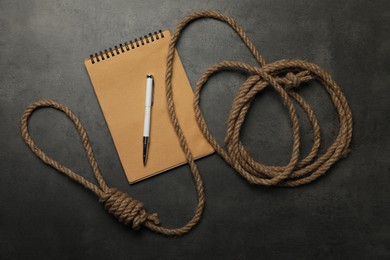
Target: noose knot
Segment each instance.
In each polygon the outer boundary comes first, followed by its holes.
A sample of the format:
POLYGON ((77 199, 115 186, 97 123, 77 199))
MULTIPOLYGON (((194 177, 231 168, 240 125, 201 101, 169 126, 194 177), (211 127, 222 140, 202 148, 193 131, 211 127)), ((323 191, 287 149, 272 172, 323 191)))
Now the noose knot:
POLYGON ((138 230, 145 222, 151 222, 157 225, 160 223, 158 216, 156 213, 151 214, 145 211, 143 203, 132 198, 126 194, 113 188, 110 188, 101 195, 99 200, 104 206, 106 210, 117 218, 118 220, 126 225, 131 225, 134 230, 138 230))
POLYGON ((291 72, 287 73, 284 79, 283 77, 281 80, 284 84, 287 90, 291 90, 293 88, 298 87, 301 83, 306 82, 307 82, 313 79, 313 77, 311 76, 309 71, 301 71, 303 72, 295 73, 297 74, 291 72))

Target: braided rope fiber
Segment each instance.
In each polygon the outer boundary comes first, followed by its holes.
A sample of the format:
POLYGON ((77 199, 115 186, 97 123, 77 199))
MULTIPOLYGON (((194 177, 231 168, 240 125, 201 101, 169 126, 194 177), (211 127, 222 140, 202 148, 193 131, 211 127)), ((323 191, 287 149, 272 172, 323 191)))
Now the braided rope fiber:
POLYGON ((205 202, 203 183, 176 114, 173 99, 172 81, 175 47, 182 31, 189 23, 201 18, 211 18, 227 23, 240 37, 257 61, 259 66, 254 66, 246 63, 233 61, 223 61, 208 68, 198 81, 196 85, 194 101, 194 108, 196 120, 204 136, 220 156, 244 178, 253 184, 271 186, 288 186, 292 187, 310 183, 322 175, 334 164, 348 153, 352 135, 352 115, 346 99, 339 86, 333 80, 330 75, 317 65, 300 60, 280 60, 272 63, 266 64, 264 60, 244 31, 232 18, 213 11, 202 11, 189 14, 177 25, 170 42, 167 59, 166 84, 166 93, 169 115, 192 173, 198 197, 197 204, 193 216, 184 226, 177 228, 170 228, 161 226, 157 213, 148 213, 145 209, 143 204, 124 193, 113 188, 108 187, 98 168, 86 131, 77 117, 69 108, 52 100, 36 101, 26 108, 21 119, 21 134, 26 143, 30 148, 42 161, 56 169, 95 193, 105 208, 121 222, 136 230, 144 226, 155 232, 167 235, 181 235, 190 231, 199 221, 202 215, 205 202), (292 149, 291 158, 288 164, 284 166, 268 166, 254 160, 239 139, 240 131, 254 96, 267 87, 273 88, 278 94, 289 112, 292 126, 292 149), (29 118, 35 110, 43 107, 50 107, 61 111, 67 115, 74 124, 79 134, 98 185, 92 183, 83 177, 51 158, 35 144, 28 131, 29 118), (200 94, 203 87, 211 76, 221 70, 241 70, 249 75, 246 81, 240 87, 234 99, 228 119, 227 129, 225 139, 225 149, 219 145, 209 130, 200 109, 200 94), (322 155, 318 155, 321 140, 319 124, 313 111, 309 105, 295 90, 301 83, 317 80, 328 92, 337 111, 340 125, 339 132, 334 141, 322 155), (307 115, 313 127, 313 144, 311 150, 304 158, 299 160, 300 150, 299 123, 294 102, 300 106, 307 115))

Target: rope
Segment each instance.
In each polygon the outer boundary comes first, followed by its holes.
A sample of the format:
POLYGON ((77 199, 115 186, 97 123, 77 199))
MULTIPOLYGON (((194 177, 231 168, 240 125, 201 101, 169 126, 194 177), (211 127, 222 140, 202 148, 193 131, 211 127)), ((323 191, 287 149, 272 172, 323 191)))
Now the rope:
POLYGON ((213 11, 203 11, 192 13, 184 18, 178 25, 173 33, 169 47, 167 59, 166 84, 166 94, 169 113, 171 120, 192 173, 198 197, 197 204, 193 216, 184 226, 177 228, 162 227, 156 213, 151 214, 146 211, 142 203, 115 189, 108 187, 98 168, 86 131, 79 120, 69 108, 52 100, 33 102, 23 113, 21 121, 21 130, 22 136, 28 146, 42 161, 56 169, 95 193, 108 212, 112 214, 121 222, 138 230, 142 225, 155 232, 167 235, 181 235, 190 231, 200 220, 205 202, 203 183, 176 114, 173 99, 172 81, 175 47, 178 41, 182 30, 190 23, 198 19, 207 17, 227 23, 240 37, 260 66, 254 66, 243 62, 223 61, 208 68, 196 84, 194 102, 195 118, 204 136, 220 156, 243 177, 253 184, 271 186, 288 186, 292 187, 310 183, 322 175, 334 164, 348 153, 352 135, 352 115, 345 97, 340 88, 333 80, 330 75, 316 65, 302 60, 281 60, 266 64, 263 58, 243 30, 232 18, 213 11), (282 101, 289 111, 293 133, 293 141, 291 158, 288 164, 284 166, 268 166, 254 160, 239 139, 241 128, 254 96, 267 87, 271 87, 279 94, 282 101), (80 136, 98 185, 92 183, 48 156, 34 143, 28 131, 28 122, 31 115, 35 110, 42 107, 50 107, 64 112, 73 122, 80 136), (228 119, 225 141, 225 149, 219 145, 209 130, 200 109, 200 93, 207 80, 215 73, 222 70, 241 70, 250 76, 240 87, 234 99, 228 119), (301 83, 317 80, 328 92, 338 113, 340 125, 338 134, 333 143, 322 155, 318 155, 321 140, 320 127, 313 111, 308 104, 295 90, 301 83), (300 150, 299 123, 294 102, 300 106, 306 113, 313 127, 313 145, 310 152, 303 159, 299 160, 300 150))

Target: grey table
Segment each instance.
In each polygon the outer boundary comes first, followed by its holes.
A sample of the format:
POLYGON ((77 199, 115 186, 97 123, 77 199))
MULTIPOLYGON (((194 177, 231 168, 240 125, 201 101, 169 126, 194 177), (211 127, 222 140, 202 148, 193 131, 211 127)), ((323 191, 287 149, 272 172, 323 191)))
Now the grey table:
MULTIPOLYGON (((388 1, 177 1, 18 1, 0 0, 0 7, 0 221, 0 259, 265 259, 361 258, 388 259, 390 255, 389 199, 390 195, 390 126, 388 119, 390 112, 390 57, 390 10, 388 1), (38 160, 25 145, 19 134, 19 117, 29 102, 50 98, 69 106, 80 118, 87 130, 101 170, 110 185, 127 192, 144 203, 149 211, 158 212, 165 226, 178 226, 184 224, 192 214, 197 199, 188 167, 181 167, 132 186, 128 185, 82 60, 94 52, 161 28, 172 29, 189 11, 213 9, 234 17, 245 29, 267 61, 289 58, 299 58, 316 63, 332 74, 345 93, 354 115, 354 135, 350 155, 315 182, 298 188, 270 188, 250 185, 215 154, 198 163, 205 185, 207 203, 201 223, 187 235, 176 238, 160 236, 145 229, 135 232, 119 223, 104 211, 94 195, 38 160)), ((268 164, 282 165, 289 161, 291 145, 291 129, 287 112, 273 91, 267 90, 257 96, 243 130, 243 141, 255 159, 268 164)), ((206 68, 221 60, 239 60, 254 63, 253 59, 229 27, 216 21, 202 20, 188 27, 178 47, 185 68, 192 85, 206 68)), ((32 117, 31 130, 36 142, 52 156, 91 180, 92 174, 74 127, 61 113, 51 110, 41 110, 32 117)), ((240 73, 224 72, 211 79, 202 96, 202 109, 211 130, 222 142, 231 99, 246 75, 240 73)), ((324 140, 322 151, 332 142, 338 127, 337 116, 325 91, 317 84, 310 84, 298 90, 308 99, 319 119, 324 140)), ((311 130, 303 115, 303 152, 310 148, 311 130)))

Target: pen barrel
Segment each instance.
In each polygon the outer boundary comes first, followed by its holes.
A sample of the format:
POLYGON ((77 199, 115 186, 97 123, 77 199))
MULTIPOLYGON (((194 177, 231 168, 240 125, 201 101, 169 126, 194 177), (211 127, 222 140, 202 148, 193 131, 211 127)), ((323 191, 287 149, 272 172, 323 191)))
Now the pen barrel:
POLYGON ((145 107, 149 107, 152 106, 153 94, 153 78, 149 78, 149 76, 146 81, 146 92, 145 103, 145 107))
POLYGON ((145 137, 149 137, 150 133, 151 112, 151 108, 153 101, 153 77, 150 75, 148 75, 146 79, 146 89, 145 106, 144 125, 144 131, 143 136, 145 137))
POLYGON ((150 106, 146 106, 145 108, 144 123, 144 129, 143 136, 146 137, 146 136, 149 137, 150 133, 150 129, 151 113, 151 108, 150 106))

